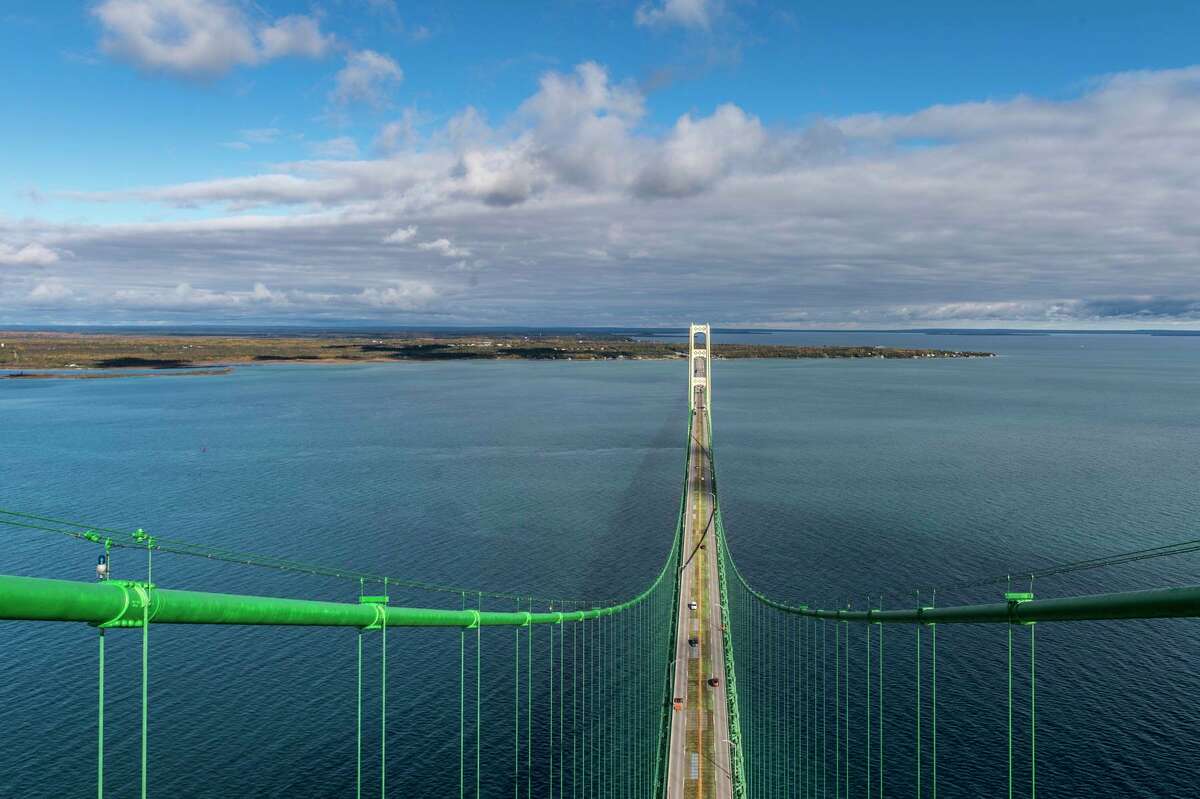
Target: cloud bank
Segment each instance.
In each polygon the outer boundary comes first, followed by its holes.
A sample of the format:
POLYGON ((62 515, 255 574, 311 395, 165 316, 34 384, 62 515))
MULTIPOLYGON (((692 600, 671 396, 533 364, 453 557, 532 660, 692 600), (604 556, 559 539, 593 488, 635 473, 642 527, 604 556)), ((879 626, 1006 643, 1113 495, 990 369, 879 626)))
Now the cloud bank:
MULTIPOLYGON (((1055 101, 1025 97, 929 107, 911 114, 812 119, 798 126, 770 126, 734 102, 692 111, 661 131, 647 122, 647 96, 592 62, 548 74, 507 118, 493 122, 467 107, 434 128, 403 118, 378 131, 373 158, 356 157, 353 142, 334 140, 312 160, 278 164, 262 173, 70 195, 79 202, 142 202, 159 208, 164 221, 108 225, 0 219, 0 310, 27 317, 78 316, 191 318, 198 315, 281 319, 307 315, 465 323, 674 324, 701 317, 720 323, 807 326, 1195 323, 1200 286, 1200 68, 1118 74, 1097 80, 1077 98, 1055 101), (66 291, 55 306, 32 291, 52 278, 66 291), (56 262, 34 252, 16 259, 30 245, 75 256, 56 262)), ((403 75, 355 54, 362 74, 346 82, 346 102, 379 102, 378 90, 403 75)))

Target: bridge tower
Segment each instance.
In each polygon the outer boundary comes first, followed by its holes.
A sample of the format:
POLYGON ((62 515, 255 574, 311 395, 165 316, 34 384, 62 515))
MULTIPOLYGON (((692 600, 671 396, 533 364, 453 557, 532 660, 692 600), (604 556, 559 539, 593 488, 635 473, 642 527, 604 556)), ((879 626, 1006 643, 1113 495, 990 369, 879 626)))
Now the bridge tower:
POLYGON ((689 381, 689 406, 693 410, 711 409, 710 377, 711 373, 711 332, 709 324, 691 324, 689 331, 689 366, 691 377, 689 381))

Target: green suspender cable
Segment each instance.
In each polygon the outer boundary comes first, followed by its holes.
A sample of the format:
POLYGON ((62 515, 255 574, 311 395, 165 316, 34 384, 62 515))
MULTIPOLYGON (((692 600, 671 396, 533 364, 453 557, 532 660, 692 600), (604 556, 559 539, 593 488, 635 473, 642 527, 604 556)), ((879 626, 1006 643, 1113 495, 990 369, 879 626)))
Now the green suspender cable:
MULTIPOLYGON (((1030 759, 1030 793, 1031 799, 1036 799, 1036 675, 1035 652, 1035 638, 1036 624, 1030 623, 1029 627, 1030 631, 1030 759)), ((1034 595, 1033 586, 1034 577, 1031 573, 1028 597, 1031 601, 1034 595)))
POLYGON ((800 708, 798 684, 801 665, 798 631, 802 622, 802 617, 796 616, 794 626, 789 622, 791 634, 790 645, 794 640, 795 646, 789 645, 789 661, 791 665, 789 699, 789 716, 792 722, 788 724, 789 734, 789 795, 798 795, 797 787, 800 783, 800 775, 799 764, 800 760, 799 733, 798 725, 794 722, 800 708))
MULTIPOLYGON (((1013 705, 1012 696, 1012 627, 1011 622, 1007 627, 1006 633, 1007 639, 1007 752, 1008 758, 1007 781, 1008 786, 1007 793, 1008 799, 1013 799, 1013 764, 1012 741, 1012 709, 1013 705)), ((1011 579, 1008 586, 1011 590, 1011 579)))
MULTIPOLYGON (((356 635, 357 650, 356 667, 356 799, 361 799, 362 782, 361 777, 362 755, 362 640, 363 630, 359 628, 356 635)), ((363 594, 362 589, 362 582, 360 579, 360 602, 363 594)))
POLYGON ((845 666, 843 680, 844 714, 843 724, 844 728, 843 758, 844 768, 844 799, 850 799, 850 703, 850 657, 849 624, 842 622, 845 626, 845 644, 844 648, 845 666))
MULTIPOLYGON (((870 799, 871 793, 871 680, 870 664, 871 644, 871 628, 869 623, 866 627, 866 652, 865 661, 866 687, 865 716, 866 720, 865 729, 865 741, 866 763, 865 795, 866 799, 870 799)), ((867 607, 870 608, 870 595, 867 599, 867 607)))
POLYGON ((608 637, 606 651, 608 655, 608 679, 609 693, 607 726, 609 746, 608 771, 610 775, 609 784, 609 793, 610 799, 616 799, 617 782, 611 775, 619 774, 619 770, 615 764, 617 749, 616 731, 617 713, 619 705, 616 699, 617 689, 614 683, 613 676, 616 672, 616 638, 613 627, 616 619, 610 616, 606 624, 608 637))
MULTIPOLYGON (((614 763, 618 751, 616 732, 617 713, 619 706, 616 699, 618 689, 614 685, 613 676, 616 672, 616 664, 617 650, 615 644, 617 637, 614 633, 613 627, 616 621, 615 617, 608 617, 608 643, 607 650, 609 657, 609 676, 608 680, 610 696, 608 721, 609 741, 609 773, 613 775, 618 774, 619 770, 614 763)), ((610 790, 609 794, 612 799, 616 797, 617 782, 610 778, 610 790)))
POLYGON ((580 703, 583 719, 579 732, 580 738, 581 769, 580 780, 582 788, 580 792, 580 799, 589 796, 589 746, 590 742, 589 729, 589 696, 588 667, 590 654, 588 648, 588 630, 587 621, 583 621, 583 629, 581 653, 582 664, 581 683, 582 695, 580 703))
MULTIPOLYGON (((554 754, 554 715, 555 711, 554 672, 554 640, 555 626, 551 625, 548 629, 550 638, 548 652, 550 661, 549 682, 549 725, 548 748, 549 770, 549 787, 548 796, 553 798, 555 781, 554 754)), ((553 610, 552 602, 548 607, 553 610)))
MULTIPOLYGON (((153 587, 152 580, 152 553, 155 540, 151 537, 145 536, 147 547, 147 577, 144 600, 143 613, 142 657, 142 703, 141 726, 141 799, 146 799, 147 793, 148 731, 148 660, 149 609, 153 587)), ((143 531, 139 528, 136 533, 144 535, 143 531)))
POLYGON ((577 685, 576 677, 577 667, 578 638, 577 634, 578 624, 571 624, 572 634, 572 679, 571 683, 572 689, 572 700, 571 704, 572 714, 571 736, 572 750, 572 799, 578 799, 577 790, 578 785, 577 758, 577 685))
MULTIPOLYGON (((518 799, 519 771, 519 717, 520 695, 519 689, 520 631, 520 626, 515 626, 514 631, 514 720, 513 755, 514 799, 518 799)), ((520 612, 520 600, 517 599, 517 611, 520 612)))
POLYGON ((820 625, 821 635, 821 681, 822 691, 821 714, 821 753, 822 797, 827 797, 827 668, 827 644, 825 632, 827 626, 821 621, 820 625))
MULTIPOLYGON (((387 660, 387 615, 386 608, 381 617, 381 746, 380 795, 381 799, 385 799, 386 795, 386 723, 387 719, 386 694, 387 684, 386 680, 387 660)), ((388 578, 383 579, 384 601, 385 605, 387 601, 388 578)))
MULTIPOLYGON (((459 749, 459 763, 460 799, 465 798, 465 628, 460 628, 460 709, 459 730, 460 734, 459 749)), ((462 607, 465 611, 465 591, 461 596, 462 607)))
POLYGON ((560 625, 559 630, 559 708, 558 718, 559 722, 558 741, 559 759, 559 799, 563 798, 563 762, 564 758, 563 739, 563 671, 565 666, 564 657, 564 641, 565 631, 560 625))
MULTIPOLYGON (((937 624, 931 624, 931 731, 932 738, 931 759, 932 799, 936 799, 937 795, 937 715, 936 642, 937 624)), ((936 589, 933 594, 932 606, 936 608, 936 589)))
MULTIPOLYGON (((773 792, 775 774, 774 739, 776 728, 774 716, 774 704, 766 704, 766 715, 764 731, 765 753, 765 773, 764 786, 766 795, 771 796, 773 792)), ((775 663, 774 634, 774 626, 770 611, 764 613, 765 625, 765 654, 768 667, 765 671, 769 673, 773 672, 775 663)), ((697 754, 698 758, 703 755, 703 749, 699 748, 697 754)), ((703 699, 700 706, 703 707, 703 699)))
POLYGON ((592 720, 592 775, 592 795, 598 795, 600 791, 600 656, 600 618, 593 620, 592 627, 592 720))
MULTIPOLYGON (((878 645, 878 673, 879 677, 878 698, 879 703, 878 714, 878 735, 879 765, 878 769, 879 779, 879 799, 883 799, 884 795, 884 662, 884 627, 882 623, 878 625, 879 634, 878 645)), ((880 610, 882 610, 882 595, 880 595, 880 610)))
MULTIPOLYGON (((920 625, 915 625, 916 636, 915 673, 915 708, 916 730, 916 798, 920 799, 922 792, 921 755, 922 751, 921 718, 922 711, 921 700, 921 670, 920 666, 921 656, 920 625)), ((920 608, 919 590, 917 596, 917 604, 920 608)))
POLYGON ((1036 626, 1031 624, 1030 629, 1030 732, 1031 736, 1030 749, 1031 762, 1030 769, 1030 793, 1031 799, 1036 799, 1036 679, 1035 656, 1035 636, 1036 626))
POLYGON ((97 748, 97 799, 103 799, 103 792, 104 778, 103 774, 104 754, 104 702, 105 650, 104 627, 98 629, 99 652, 98 683, 98 725, 97 748))
POLYGON ((558 799, 563 799, 563 763, 564 759, 563 742, 563 668, 567 665, 563 657, 563 637, 567 634, 561 624, 558 628, 558 799))
MULTIPOLYGON (((527 799, 532 799, 532 752, 533 748, 532 727, 532 706, 533 702, 532 683, 532 662, 533 626, 531 625, 527 632, 527 686, 526 690, 527 698, 527 723, 526 732, 527 752, 526 765, 527 799)), ((533 610, 533 597, 528 599, 531 614, 533 610)))
POLYGON ((807 677, 808 670, 807 629, 808 619, 801 617, 797 629, 800 653, 799 674, 799 696, 800 704, 798 716, 799 720, 801 752, 800 762, 801 768, 800 780, 802 797, 808 797, 809 776, 808 739, 807 710, 808 706, 807 677))
POLYGON ((835 676, 834 680, 835 694, 835 795, 835 799, 840 798, 841 772, 841 723, 840 700, 840 640, 841 636, 840 625, 835 623, 834 627, 835 633, 835 676))
MULTIPOLYGON (((480 777, 481 773, 480 765, 481 729, 481 686, 482 682, 481 661, 481 626, 476 622, 476 702, 475 736, 476 750, 475 779, 475 793, 476 799, 480 796, 480 777)), ((477 597, 477 610, 482 610, 482 595, 480 592, 477 597)))

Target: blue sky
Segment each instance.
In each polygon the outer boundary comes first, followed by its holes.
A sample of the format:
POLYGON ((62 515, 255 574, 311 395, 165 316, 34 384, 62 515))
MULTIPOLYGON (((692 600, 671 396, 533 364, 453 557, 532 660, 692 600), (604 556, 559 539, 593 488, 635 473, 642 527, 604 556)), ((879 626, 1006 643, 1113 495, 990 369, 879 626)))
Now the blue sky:
POLYGON ((372 319, 391 323, 674 324, 699 316, 726 323, 784 326, 878 325, 1187 326, 1200 322, 1195 133, 1200 104, 1195 38, 1200 9, 1195 3, 813 4, 695 0, 616 2, 406 4, 389 0, 105 0, 0 11, 1 95, 11 123, 0 128, 0 323, 372 319))

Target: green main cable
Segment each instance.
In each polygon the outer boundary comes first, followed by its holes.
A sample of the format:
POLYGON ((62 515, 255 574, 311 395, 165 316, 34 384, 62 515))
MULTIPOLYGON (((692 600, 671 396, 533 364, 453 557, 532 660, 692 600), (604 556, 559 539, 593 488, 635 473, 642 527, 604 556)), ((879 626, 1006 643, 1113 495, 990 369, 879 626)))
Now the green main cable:
POLYGON ((1008 788, 1007 793, 1008 799, 1013 799, 1013 765, 1012 742, 1012 628, 1010 624, 1007 629, 1007 742, 1008 764, 1008 788))
MULTIPOLYGON (((276 557, 221 549, 180 541, 176 541, 155 536, 152 548, 174 554, 202 557, 207 559, 319 576, 376 582, 388 581, 392 584, 431 592, 450 593, 476 592, 474 590, 388 576, 276 557)), ((0 525, 58 534, 79 540, 97 541, 98 533, 120 536, 126 540, 107 539, 111 547, 140 549, 145 547, 145 537, 141 530, 129 532, 37 515, 0 509, 0 516, 37 520, 79 529, 65 530, 0 518, 0 525)), ((494 598, 516 599, 514 594, 483 591, 484 595, 494 598)))
POLYGON ((921 717, 922 713, 921 698, 921 656, 920 625, 915 625, 916 634, 915 667, 916 674, 915 689, 916 747, 916 795, 918 799, 922 796, 922 784, 921 757, 923 744, 921 732, 921 717))
POLYGON ((841 657, 840 652, 840 642, 841 638, 840 625, 835 625, 835 675, 834 679, 835 697, 835 738, 834 742, 835 764, 835 799, 839 799, 841 782, 841 707, 840 684, 841 657))

